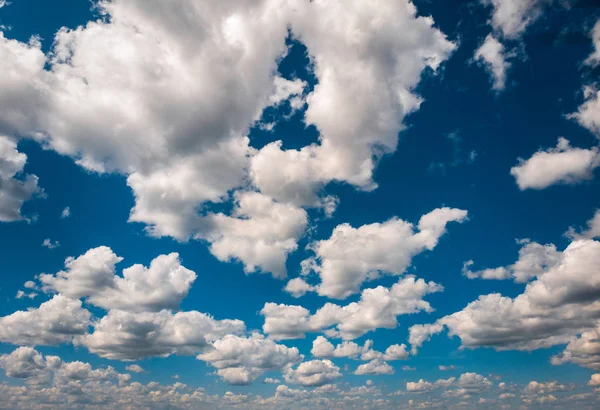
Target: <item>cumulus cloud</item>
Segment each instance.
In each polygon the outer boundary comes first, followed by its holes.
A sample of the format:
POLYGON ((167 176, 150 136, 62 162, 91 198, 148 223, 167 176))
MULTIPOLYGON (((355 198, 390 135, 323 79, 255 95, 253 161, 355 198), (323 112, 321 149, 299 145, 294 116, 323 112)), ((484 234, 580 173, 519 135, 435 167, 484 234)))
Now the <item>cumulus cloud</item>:
POLYGON ((59 294, 54 296, 51 300, 43 303, 37 308, 30 309, 26 311, 17 311, 10 315, 0 318, 0 341, 17 345, 35 346, 40 345, 56 345, 69 342, 75 337, 86 333, 90 322, 90 312, 82 308, 81 301, 71 299, 59 294))
POLYGON ((124 368, 128 371, 130 371, 136 373, 143 373, 145 370, 140 366, 136 364, 131 364, 133 365, 129 365, 124 368))
POLYGON ((303 307, 271 303, 266 303, 260 313, 266 318, 262 330, 271 338, 275 340, 303 338, 307 332, 319 332, 327 328, 327 333, 348 340, 355 339, 370 331, 380 328, 394 329, 397 325, 397 315, 410 314, 423 311, 428 312, 432 311, 430 304, 423 299, 424 295, 442 291, 443 287, 433 282, 428 283, 423 280, 412 277, 407 277, 400 280, 390 288, 380 287, 362 290, 360 301, 343 306, 327 303, 313 314, 303 307))
POLYGON ((427 392, 435 389, 441 387, 446 388, 453 384, 457 380, 453 377, 446 379, 440 379, 434 382, 429 382, 422 379, 416 382, 406 382, 406 391, 409 392, 416 393, 427 392))
POLYGON ((568 140, 560 137, 556 148, 545 150, 540 150, 527 160, 519 159, 519 165, 512 167, 510 173, 515 177, 517 184, 521 190, 530 189, 543 189, 556 184, 575 184, 593 177, 593 170, 600 166, 600 154, 597 147, 587 149, 571 147, 568 140))
POLYGON ((396 344, 388 347, 385 352, 379 352, 372 349, 373 344, 373 340, 367 340, 362 346, 350 341, 345 341, 335 346, 323 336, 317 336, 312 345, 311 354, 316 357, 323 358, 329 358, 334 357, 338 358, 343 357, 368 361, 377 360, 393 361, 394 360, 403 360, 408 358, 409 354, 406 350, 406 345, 400 345, 396 344))
POLYGON ((562 352, 552 357, 551 363, 555 365, 560 365, 566 363, 573 363, 577 365, 595 370, 600 370, 600 326, 597 325, 596 327, 584 332, 578 337, 573 337, 562 352))
POLYGON ((291 367, 284 372, 284 377, 287 383, 297 384, 303 386, 309 386, 313 387, 318 386, 322 386, 330 383, 341 376, 340 369, 329 360, 311 360, 313 361, 304 362, 298 365, 295 369, 291 367))
POLYGON ((253 333, 250 337, 242 337, 234 335, 227 335, 213 342, 207 351, 198 355, 197 359, 207 362, 217 369, 217 374, 230 384, 237 385, 249 385, 266 371, 275 371, 300 362, 303 358, 296 347, 290 348, 272 341, 257 333, 253 333))
POLYGON ((384 361, 380 359, 375 359, 365 364, 359 365, 354 374, 357 375, 390 375, 395 373, 394 369, 388 364, 384 361))
MULTIPOLYGON (((17 150, 17 144, 12 140, 1 135, 1 131, 2 127, 0 122, 0 222, 9 222, 22 220, 21 209, 24 202, 28 200, 35 194, 41 191, 38 186, 38 178, 34 175, 23 175, 22 173, 27 160, 27 156, 17 150)), ((4 40, 0 31, 0 42, 4 40)), ((0 90, 2 84, 0 79, 0 90)), ((2 55, 0 51, 0 60, 2 55)))
POLYGON ((595 274, 600 263, 600 242, 592 240, 575 240, 563 251, 559 262, 548 267, 546 271, 537 275, 536 279, 528 283, 523 293, 514 298, 506 297, 496 293, 483 295, 460 311, 442 318, 432 327, 417 327, 416 335, 421 337, 410 338, 414 348, 433 334, 441 332, 444 326, 448 327, 450 336, 458 336, 461 340, 463 348, 492 347, 498 350, 532 350, 567 343, 575 336, 593 328, 600 317, 600 312, 596 300, 600 294, 600 282, 595 274))
POLYGON ((67 258, 65 262, 66 271, 60 271, 54 275, 46 274, 39 275, 39 279, 45 290, 59 292, 64 295, 73 298, 86 298, 88 302, 105 309, 115 309, 126 310, 134 312, 157 311, 164 309, 177 309, 181 301, 188 293, 197 276, 194 272, 182 266, 178 254, 160 255, 151 262, 149 268, 137 264, 123 270, 123 277, 115 275, 116 265, 124 259, 115 254, 110 248, 102 246, 91 249, 77 258, 67 258))
POLYGON ((492 13, 491 24, 494 29, 500 31, 505 38, 515 39, 521 36, 529 25, 535 21, 541 15, 544 3, 548 3, 553 0, 480 0, 481 3, 487 6, 491 6, 493 11, 492 13))
POLYGON ((600 65, 600 20, 598 20, 592 29, 589 34, 591 39, 592 39, 593 49, 592 53, 589 55, 585 61, 585 64, 594 67, 600 65))
POLYGON ((464 263, 462 274, 470 279, 513 279, 518 283, 525 283, 532 279, 537 277, 561 262, 562 258, 562 253, 557 250, 555 245, 551 244, 542 245, 525 239, 517 242, 523 245, 519 251, 519 258, 515 263, 504 267, 490 268, 478 271, 471 271, 470 266, 474 265, 472 260, 464 263))
POLYGON ((587 229, 580 232, 578 232, 572 227, 566 232, 566 236, 572 239, 582 239, 580 238, 591 239, 600 237, 600 209, 597 209, 593 217, 587 223, 587 229))
POLYGON ((477 49, 474 55, 474 60, 483 64, 493 77, 493 90, 500 91, 505 89, 507 72, 512 65, 506 60, 511 57, 511 53, 507 54, 504 45, 497 40, 491 33, 485 39, 481 46, 477 49))
MULTIPOLYGON (((467 219, 467 211, 451 208, 439 208, 421 217, 416 230, 413 224, 397 218, 391 219, 383 223, 376 223, 354 228, 347 224, 337 225, 330 238, 312 243, 311 248, 317 256, 303 262, 303 274, 309 274, 312 270, 319 275, 321 282, 315 289, 320 295, 342 299, 358 291, 363 282, 374 279, 383 274, 400 275, 409 267, 414 256, 427 250, 433 250, 438 243, 439 239, 446 231, 446 224, 453 221, 462 222, 467 219)), ((309 290, 303 285, 296 293, 309 290)), ((299 281, 290 286, 299 286, 299 281)))
POLYGON ((297 249, 297 242, 303 234, 308 222, 307 212, 302 209, 288 203, 279 203, 264 195, 254 192, 244 192, 236 195, 236 206, 231 217, 221 213, 213 216, 214 228, 208 238, 211 243, 210 250, 220 261, 241 260, 244 264, 245 273, 249 273, 259 270, 272 273, 274 277, 285 278, 287 274, 285 265, 287 254, 297 249))
POLYGON ((568 117, 576 120, 579 124, 593 133, 600 138, 600 91, 592 86, 585 86, 583 89, 584 103, 578 107, 577 112, 570 114, 568 117))
POLYGON ((199 353, 212 342, 228 334, 234 334, 244 332, 245 326, 241 320, 216 320, 210 316, 196 311, 190 311, 173 313, 169 311, 135 313, 118 310, 110 310, 107 314, 94 324, 94 329, 92 333, 78 337, 73 341, 77 345, 83 345, 91 352, 105 358, 117 360, 134 360, 155 356, 166 357, 172 354, 183 355, 194 355, 199 353))

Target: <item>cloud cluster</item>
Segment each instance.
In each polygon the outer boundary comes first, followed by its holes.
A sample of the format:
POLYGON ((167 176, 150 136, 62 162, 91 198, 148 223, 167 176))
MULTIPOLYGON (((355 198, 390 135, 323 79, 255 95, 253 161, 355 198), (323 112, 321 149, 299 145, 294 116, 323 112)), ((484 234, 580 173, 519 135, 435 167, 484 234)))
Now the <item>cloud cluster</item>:
POLYGON ((559 261, 546 266, 546 271, 536 274, 536 279, 528 283, 523 293, 514 298, 506 297, 496 293, 481 296, 475 301, 470 303, 462 310, 442 318, 432 325, 416 326, 410 329, 410 340, 414 350, 433 334, 441 332, 444 326, 448 328, 450 336, 459 336, 464 348, 492 347, 498 350, 514 349, 519 350, 530 350, 568 343, 572 337, 594 328, 600 316, 600 310, 596 300, 600 294, 600 282, 596 274, 597 268, 600 264, 600 241, 582 239, 573 241, 562 253, 559 261))
MULTIPOLYGON (((2 136, 1 125, 0 128, 0 222, 9 222, 22 220, 21 207, 25 201, 29 200, 32 196, 40 191, 38 184, 38 177, 34 175, 22 175, 23 170, 27 160, 27 156, 17 150, 17 144, 11 139, 2 136)), ((1 31, 0 33, 0 42, 3 40, 1 31)))
POLYGON ((412 223, 395 218, 382 223, 376 223, 354 228, 347 224, 337 225, 330 238, 312 243, 310 247, 316 256, 302 262, 304 276, 313 271, 319 275, 321 282, 318 286, 311 288, 304 284, 301 279, 290 283, 286 289, 294 295, 300 295, 305 290, 314 289, 319 295, 341 299, 357 292, 365 281, 374 279, 384 274, 397 276, 403 274, 410 265, 414 256, 427 250, 433 250, 441 237, 446 231, 446 225, 450 222, 464 222, 467 217, 467 211, 451 208, 438 208, 420 218, 416 231, 412 223))
POLYGON ((326 334, 349 340, 355 339, 370 331, 380 328, 394 329, 397 325, 397 316, 405 314, 411 314, 423 311, 428 312, 432 311, 431 305, 422 298, 428 294, 442 291, 443 287, 433 282, 426 282, 422 279, 417 279, 413 277, 407 277, 400 280, 390 288, 380 287, 363 290, 359 301, 343 306, 331 303, 327 303, 313 314, 301 306, 270 303, 266 303, 260 313, 265 317, 263 331, 275 340, 304 338, 306 332, 318 332, 326 330, 326 334))
POLYGON ((177 309, 181 301, 188 293, 197 276, 194 272, 182 266, 178 254, 160 255, 151 262, 149 268, 137 264, 123 270, 122 277, 115 274, 117 264, 124 260, 107 247, 103 246, 88 250, 85 254, 76 258, 70 257, 65 262, 65 270, 52 275, 42 273, 38 278, 46 291, 53 291, 74 299, 85 298, 87 302, 107 310, 116 309, 134 312, 159 311, 163 309, 177 309))

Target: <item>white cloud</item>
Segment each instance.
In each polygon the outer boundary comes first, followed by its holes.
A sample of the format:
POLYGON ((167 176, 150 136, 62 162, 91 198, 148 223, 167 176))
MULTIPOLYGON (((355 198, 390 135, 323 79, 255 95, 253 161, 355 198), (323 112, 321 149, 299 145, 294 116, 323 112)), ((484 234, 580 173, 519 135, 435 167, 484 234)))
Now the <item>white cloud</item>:
MULTIPOLYGON (((17 150, 17 146, 14 141, 3 136, 0 134, 0 222, 9 222, 22 220, 21 207, 25 201, 29 200, 32 196, 41 191, 38 187, 38 178, 34 175, 21 175, 27 160, 27 156, 17 150)), ((1 118, 0 120, 0 133, 2 127, 1 118)), ((2 41, 2 34, 0 31, 0 41, 2 41)), ((0 90, 2 85, 0 79, 0 90)), ((2 59, 0 51, 0 61, 2 59)))
POLYGON ((30 292, 28 293, 22 290, 18 290, 16 295, 16 299, 21 299, 26 298, 33 299, 38 296, 38 293, 36 292, 30 292))
POLYGON ((446 231, 446 224, 453 221, 462 222, 467 218, 467 211, 450 208, 439 208, 421 217, 417 226, 418 232, 411 223, 395 218, 382 223, 376 223, 354 228, 347 224, 337 225, 330 238, 312 243, 311 248, 317 256, 303 263, 303 274, 309 274, 312 270, 320 276, 321 283, 315 288, 320 295, 342 299, 358 291, 363 282, 377 278, 382 274, 402 275, 410 265, 413 257, 421 252, 434 249, 440 238, 446 231))
POLYGON ((580 238, 588 239, 592 239, 600 236, 600 209, 597 209, 593 217, 587 223, 587 229, 579 233, 572 227, 566 232, 566 236, 572 239, 582 239, 580 238))
POLYGON ((600 370, 600 327, 597 325, 596 327, 584 332, 578 337, 573 337, 565 348, 564 351, 552 357, 551 362, 555 365, 560 365, 566 363, 573 363, 583 367, 589 368, 595 370, 600 370))
POLYGON ((266 318, 262 330, 271 338, 277 340, 303 338, 306 332, 319 332, 327 328, 327 333, 349 340, 354 339, 370 331, 380 328, 392 329, 396 327, 398 315, 432 311, 430 304, 422 299, 425 295, 442 291, 443 287, 433 282, 428 283, 423 280, 412 277, 407 277, 400 280, 390 288, 380 287, 362 290, 360 301, 343 306, 327 303, 312 316, 309 311, 302 307, 271 303, 266 303, 260 313, 266 318))
POLYGON ((600 385, 600 374, 592 374, 589 382, 588 385, 592 386, 596 386, 600 385))
POLYGON ((494 7, 491 22, 493 28, 500 31, 506 38, 515 39, 522 35, 527 27, 537 19, 541 14, 544 3, 549 3, 549 0, 480 0, 482 4, 494 7))
POLYGON ((273 378, 268 377, 264 379, 264 383, 269 384, 281 384, 281 380, 273 378))
POLYGON ((520 189, 543 189, 555 184, 575 184, 593 177, 593 170, 600 166, 600 154, 597 147, 586 149, 571 147, 568 140, 564 138, 559 138, 556 148, 538 151, 528 160, 519 159, 519 165, 513 167, 510 172, 515 178, 520 189))
POLYGON ((283 345, 274 342, 257 333, 253 333, 250 337, 241 337, 234 335, 227 335, 213 342, 207 351, 198 355, 197 359, 207 362, 217 369, 217 374, 230 384, 237 385, 249 385, 266 371, 274 371, 282 369, 302 361, 303 357, 296 347, 289 348, 283 345))
POLYGON ((284 377, 287 383, 297 384, 303 386, 322 386, 329 383, 342 376, 340 369, 329 360, 311 360, 313 361, 304 362, 298 365, 296 369, 288 368, 284 373, 284 377))
POLYGON ((362 346, 350 341, 344 341, 336 346, 331 343, 323 336, 318 336, 313 342, 313 346, 311 350, 311 354, 316 357, 322 358, 341 357, 348 357, 354 359, 359 359, 365 361, 381 360, 390 361, 407 359, 409 355, 404 344, 400 345, 395 344, 388 347, 384 353, 376 351, 372 349, 373 341, 368 339, 362 346))
POLYGON ((145 370, 140 366, 136 364, 131 364, 133 365, 129 365, 124 368, 128 371, 130 371, 136 373, 143 373, 145 370))
POLYGON ((293 80, 289 80, 279 76, 273 78, 274 84, 274 90, 273 94, 269 98, 269 102, 274 105, 279 104, 289 99, 293 96, 303 95, 304 90, 307 86, 307 82, 297 79, 293 80))
POLYGON ((60 244, 58 241, 54 241, 54 242, 48 238, 47 238, 43 240, 42 246, 47 248, 50 249, 54 249, 60 246, 60 244))
MULTIPOLYGON (((593 328, 600 317, 600 309, 595 301, 600 293, 600 281, 595 273, 600 263, 600 242, 589 240, 578 240, 571 243, 562 253, 560 262, 549 267, 534 280, 527 285, 523 293, 514 298, 505 297, 498 294, 483 295, 460 311, 440 319, 427 335, 442 332, 442 325, 448 327, 450 336, 459 336, 464 348, 492 347, 498 350, 532 350, 566 343, 574 336, 593 328)), ((428 337, 410 337, 413 348, 418 347, 428 337)), ((427 333, 418 330, 417 334, 427 333)))
POLYGON ((582 105, 579 106, 577 112, 570 114, 567 118, 573 118, 582 126, 586 128, 600 138, 600 91, 593 86, 585 86, 583 89, 583 95, 585 100, 582 105))
POLYGON ((37 308, 26 311, 17 311, 10 315, 0 318, 0 341, 11 344, 32 346, 41 345, 56 345, 69 342, 75 337, 86 333, 90 322, 90 312, 82 308, 82 301, 70 299, 62 295, 56 295, 50 300, 43 303, 37 308))
POLYGON ((500 91, 505 89, 507 72, 512 65, 506 60, 511 57, 511 53, 507 54, 504 45, 497 40, 493 35, 489 34, 485 39, 481 46, 477 49, 474 55, 474 60, 483 64, 493 77, 493 90, 500 91))
POLYGON ((69 206, 66 206, 61 212, 61 219, 65 219, 70 217, 71 215, 71 211, 69 206))
POLYGON ((88 250, 85 254, 75 258, 71 257, 66 259, 65 264, 66 270, 53 275, 43 274, 39 276, 40 282, 44 285, 44 289, 59 292, 71 298, 86 298, 88 302, 105 309, 119 309, 137 312, 150 311, 157 311, 163 309, 177 309, 181 301, 188 293, 197 276, 194 272, 182 266, 177 253, 173 253, 156 257, 147 268, 142 265, 137 264, 123 270, 123 277, 115 275, 116 265, 123 260, 108 247, 102 246, 88 250))
POLYGON ((380 359, 375 359, 365 364, 359 365, 354 374, 357 375, 389 375, 394 374, 394 369, 387 363, 380 359))
POLYGON ((260 269, 263 272, 271 272, 274 277, 285 278, 287 274, 285 265, 287 254, 297 249, 297 242, 303 234, 308 222, 307 212, 290 204, 274 202, 271 198, 255 192, 245 192, 236 194, 236 206, 231 217, 217 213, 213 218, 214 228, 207 239, 211 242, 210 251, 221 261, 239 260, 243 262, 245 272, 250 273, 260 269))
POLYGON ((308 292, 315 291, 315 287, 308 284, 304 279, 299 277, 289 280, 284 289, 284 291, 296 298, 298 298, 304 295, 308 292))
POLYGON ((210 342, 232 333, 239 333, 245 330, 245 324, 238 320, 216 320, 205 314, 195 311, 190 311, 173 313, 169 311, 135 313, 117 310, 110 310, 108 314, 94 324, 94 332, 79 337, 74 340, 76 345, 83 345, 91 352, 105 358, 116 360, 135 360, 143 358, 156 356, 165 357, 172 354, 183 355, 194 355, 199 353, 208 346, 210 342))
POLYGON ((592 40, 593 46, 593 50, 591 54, 587 58, 584 63, 590 66, 595 67, 600 64, 600 20, 598 20, 590 32, 590 36, 592 40))
POLYGON ((437 388, 442 387, 446 388, 453 384, 457 380, 453 377, 446 379, 440 379, 435 382, 429 382, 421 379, 417 382, 406 382, 406 391, 416 393, 427 392, 433 390, 437 388))
POLYGON ((555 245, 551 244, 542 245, 538 243, 530 241, 526 239, 517 242, 523 245, 519 251, 519 258, 515 263, 504 267, 490 268, 478 271, 472 271, 468 268, 473 265, 473 261, 466 261, 463 267, 463 275, 470 279, 513 279, 518 283, 525 283, 532 279, 537 277, 545 272, 550 268, 559 264, 562 259, 562 253, 557 250, 555 245))

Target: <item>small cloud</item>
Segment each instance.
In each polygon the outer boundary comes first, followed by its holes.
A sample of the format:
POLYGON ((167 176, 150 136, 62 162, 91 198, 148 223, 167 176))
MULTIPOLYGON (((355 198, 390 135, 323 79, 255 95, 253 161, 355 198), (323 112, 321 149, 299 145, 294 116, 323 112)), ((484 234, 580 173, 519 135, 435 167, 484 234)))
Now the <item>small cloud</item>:
POLYGON ((134 364, 126 366, 125 370, 137 373, 141 373, 145 371, 142 367, 136 364, 134 364))
POLYGON ((264 383, 269 384, 280 384, 281 382, 281 380, 273 378, 265 378, 264 381, 264 383))
POLYGON ((439 370, 444 371, 454 370, 457 368, 453 365, 445 366, 444 365, 440 365, 439 367, 438 365, 439 370))
POLYGON ((16 295, 17 300, 18 299, 22 299, 25 298, 34 299, 38 294, 39 293, 33 292, 27 293, 21 290, 19 290, 16 295))
POLYGON ((47 248, 50 249, 54 249, 60 246, 60 243, 57 241, 52 242, 49 238, 47 238, 43 241, 42 246, 47 248))
POLYGON ((415 371, 416 369, 416 367, 413 367, 406 365, 402 367, 402 370, 405 371, 415 371))
POLYGON ((71 216, 70 206, 69 208, 68 206, 64 208, 61 213, 61 219, 65 219, 71 216))

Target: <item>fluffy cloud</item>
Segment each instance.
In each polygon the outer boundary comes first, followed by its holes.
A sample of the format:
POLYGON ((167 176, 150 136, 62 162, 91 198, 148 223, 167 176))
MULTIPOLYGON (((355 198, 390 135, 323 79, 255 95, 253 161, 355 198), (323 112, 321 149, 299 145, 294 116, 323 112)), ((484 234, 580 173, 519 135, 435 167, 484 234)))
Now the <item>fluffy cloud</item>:
POLYGON ((216 320, 205 314, 195 311, 173 313, 169 311, 135 313, 118 310, 110 310, 108 314, 94 324, 94 332, 79 337, 74 340, 75 344, 84 346, 91 352, 105 358, 119 360, 135 360, 143 358, 156 356, 165 357, 172 354, 183 355, 193 355, 199 353, 208 346, 210 342, 229 334, 242 332, 245 328, 244 323, 238 320, 216 320))
POLYGON ((126 366, 126 370, 129 371, 136 373, 143 373, 145 370, 140 366, 136 364, 134 364, 126 366))
POLYGON ((253 272, 259 269, 265 272, 271 272, 274 277, 286 278, 286 269, 285 264, 288 253, 296 250, 298 240, 303 234, 308 222, 307 212, 288 203, 279 203, 264 195, 254 192, 244 192, 236 196, 237 202, 232 217, 221 214, 214 215, 213 222, 215 227, 208 239, 211 243, 210 250, 220 261, 228 261, 232 259, 237 259, 243 262, 247 273, 253 272))
POLYGON ((303 273, 307 274, 314 270, 319 276, 322 282, 315 288, 320 295, 341 299, 357 292, 363 282, 377 278, 381 274, 401 275, 405 272, 414 256, 426 250, 432 250, 446 231, 446 224, 453 221, 463 222, 467 216, 467 211, 450 208, 439 208, 421 217, 417 226, 418 232, 411 223, 395 218, 383 223, 376 223, 355 228, 347 224, 337 226, 329 239, 315 242, 310 246, 317 256, 303 262, 303 273))
POLYGON ((273 370, 280 370, 290 365, 300 362, 303 358, 296 347, 290 348, 267 339, 255 332, 249 337, 241 337, 233 335, 227 335, 211 344, 210 348, 205 352, 198 355, 197 359, 207 362, 217 369, 217 374, 229 383, 236 385, 246 385, 251 383, 259 377, 266 371, 273 370))
POLYGON ((588 57, 585 61, 585 64, 594 67, 600 64, 600 20, 598 20, 590 32, 590 36, 592 40, 593 46, 593 51, 588 57))
POLYGON ((543 189, 555 184, 561 183, 566 184, 575 184, 584 180, 592 178, 594 169, 600 166, 600 154, 597 147, 586 149, 571 147, 568 140, 564 138, 559 138, 556 148, 552 148, 547 150, 540 150, 527 160, 519 159, 519 165, 512 167, 510 173, 515 177, 520 190, 530 189, 543 189))
POLYGON ((588 331, 583 332, 579 337, 573 337, 569 342, 564 351, 555 356, 551 360, 552 364, 559 365, 566 363, 573 363, 583 367, 589 368, 595 370, 600 370, 600 327, 596 325, 596 327, 588 331))
POLYGON ((440 379, 435 382, 429 382, 421 379, 417 382, 406 382, 406 391, 416 393, 427 392, 433 390, 437 388, 442 387, 446 388, 454 383, 456 379, 453 377, 446 379, 440 379))
POLYGON ((574 119, 582 126, 586 128, 597 136, 600 136, 600 92, 595 87, 589 86, 583 87, 583 95, 585 100, 582 105, 579 106, 577 112, 569 115, 569 117, 574 119))
POLYGON ((344 341, 336 346, 331 343, 323 336, 318 336, 313 342, 311 353, 313 356, 321 358, 340 357, 346 357, 368 361, 377 360, 381 359, 386 361, 401 360, 407 359, 409 354, 406 350, 406 345, 392 345, 388 347, 384 353, 376 351, 372 349, 373 341, 368 339, 362 347, 352 341, 344 341))
POLYGON ((306 332, 318 332, 328 328, 327 333, 348 340, 354 339, 370 331, 380 328, 387 328, 392 329, 397 327, 397 315, 416 313, 422 311, 428 312, 432 311, 430 304, 422 299, 426 295, 444 290, 441 286, 433 282, 428 283, 423 280, 412 277, 407 277, 400 280, 390 288, 380 287, 362 290, 360 301, 343 306, 327 303, 312 315, 304 307, 270 303, 266 303, 260 313, 266 318, 262 330, 275 340, 302 338, 306 332))
POLYGON ((473 261, 466 261, 463 268, 463 275, 470 279, 480 278, 483 279, 513 279, 519 283, 524 283, 544 273, 550 268, 555 266, 561 262, 562 258, 562 253, 557 250, 555 245, 551 244, 542 245, 538 243, 527 240, 520 240, 519 243, 523 245, 519 251, 519 258, 515 263, 504 267, 490 268, 478 271, 472 271, 468 268, 473 265, 473 261))
POLYGON ((524 292, 515 298, 504 297, 499 294, 483 295, 460 311, 442 318, 432 327, 417 327, 416 335, 420 337, 410 338, 414 348, 432 334, 441 332, 443 325, 447 327, 451 336, 457 335, 461 340, 462 346, 467 348, 492 347, 498 350, 514 349, 519 350, 531 350, 569 342, 570 338, 594 327, 600 316, 600 310, 596 301, 600 294, 600 279, 596 273, 600 262, 600 242, 592 240, 578 240, 571 243, 562 253, 560 262, 550 266, 534 280, 527 284, 524 292))
POLYGON ((368 2, 313 1, 294 0, 289 3, 294 11, 291 21, 292 34, 307 47, 314 63, 314 71, 318 83, 306 99, 308 107, 305 114, 305 123, 315 125, 320 132, 320 142, 297 150, 282 150, 282 142, 276 142, 266 146, 252 160, 250 176, 253 182, 261 191, 275 198, 292 202, 302 206, 326 206, 330 202, 319 194, 329 181, 347 182, 361 189, 370 190, 376 186, 372 178, 377 158, 395 151, 404 116, 416 110, 422 100, 413 91, 426 67, 436 70, 455 48, 434 26, 431 18, 417 17, 415 5, 407 1, 387 1, 376 4, 368 2), (396 36, 397 32, 404 32, 405 36, 396 36))
POLYGON ((135 312, 154 311, 165 309, 177 309, 182 299, 187 295, 190 288, 197 276, 193 271, 187 269, 181 265, 178 254, 160 255, 152 261, 149 268, 137 264, 123 270, 123 277, 115 275, 115 265, 124 260, 106 246, 91 249, 77 258, 69 257, 65 262, 66 271, 60 271, 55 275, 43 274, 38 277, 46 290, 55 291, 72 298, 87 298, 88 302, 106 309, 117 309, 135 312))
POLYGON ((11 344, 32 346, 41 345, 56 345, 69 342, 75 337, 86 333, 90 322, 90 312, 82 308, 82 301, 70 299, 62 295, 56 295, 50 300, 43 303, 37 308, 26 311, 18 311, 10 315, 0 318, 0 341, 11 344))
POLYGON ((356 375, 389 375, 394 374, 394 369, 387 363, 380 359, 375 359, 367 363, 363 364, 358 366, 358 367, 354 373, 356 375))
MULTIPOLYGON (((28 157, 17 150, 17 146, 14 141, 1 135, 2 124, 0 119, 0 222, 9 222, 22 220, 21 207, 25 201, 29 200, 35 193, 39 192, 37 175, 21 175, 28 157)), ((1 31, 0 33, 0 42, 3 40, 1 31)), ((2 89, 2 84, 0 79, 0 89, 2 89)), ((2 59, 0 51, 0 61, 2 59)))
POLYGON ((311 360, 313 361, 304 362, 298 365, 296 369, 289 367, 284 373, 284 375, 286 382, 296 384, 303 386, 321 386, 329 383, 342 376, 339 370, 341 370, 329 360, 311 360))
POLYGON ((579 239, 583 238, 588 239, 592 239, 600 236, 600 209, 597 209, 593 217, 587 223, 587 229, 583 230, 584 231, 578 233, 573 227, 570 227, 566 234, 566 236, 572 239, 579 239))
POLYGON ((541 15, 543 3, 548 3, 553 0, 479 0, 482 4, 493 7, 493 12, 491 20, 491 24, 494 29, 500 31, 506 38, 513 39, 517 38, 522 35, 528 25, 535 21, 541 15))
POLYGON ((505 90, 507 72, 512 65, 506 60, 512 55, 507 55, 504 45, 497 40, 493 35, 489 34, 485 39, 481 46, 477 49, 474 55, 474 60, 483 64, 493 77, 493 89, 497 91, 505 90))

